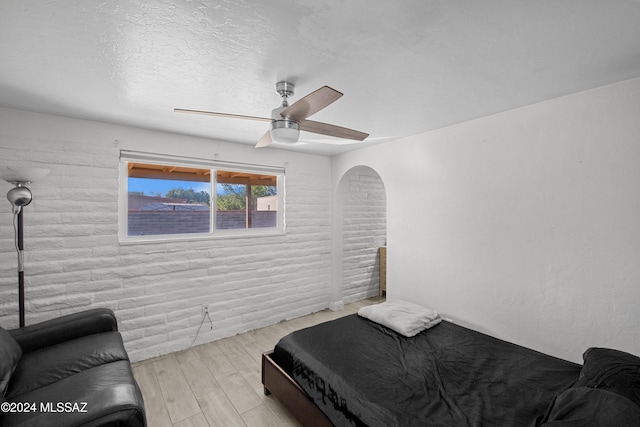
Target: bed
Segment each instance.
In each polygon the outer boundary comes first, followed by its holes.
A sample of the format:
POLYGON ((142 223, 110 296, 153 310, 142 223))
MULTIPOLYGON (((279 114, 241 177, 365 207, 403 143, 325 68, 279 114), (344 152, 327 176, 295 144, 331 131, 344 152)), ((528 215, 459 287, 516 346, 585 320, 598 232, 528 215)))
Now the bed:
POLYGON ((640 358, 616 350, 593 348, 584 353, 585 364, 581 365, 560 359, 495 338, 447 321, 442 321, 410 337, 372 320, 354 314, 291 333, 282 338, 272 351, 262 356, 262 379, 266 395, 273 393, 303 426, 541 426, 575 426, 598 422, 602 425, 640 425, 640 358))

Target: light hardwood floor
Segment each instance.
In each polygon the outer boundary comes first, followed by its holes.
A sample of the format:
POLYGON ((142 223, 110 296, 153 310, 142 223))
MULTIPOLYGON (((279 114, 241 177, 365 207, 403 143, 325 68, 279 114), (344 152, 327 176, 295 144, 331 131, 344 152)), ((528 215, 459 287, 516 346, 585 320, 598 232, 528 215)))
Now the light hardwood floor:
POLYGON ((271 350, 280 338, 292 331, 357 312, 358 308, 383 300, 377 297, 347 304, 343 310, 335 312, 326 310, 206 344, 195 346, 186 350, 132 364, 132 368, 144 398, 149 427, 262 427, 301 426, 274 397, 264 395, 261 380, 261 356, 263 352, 271 350))

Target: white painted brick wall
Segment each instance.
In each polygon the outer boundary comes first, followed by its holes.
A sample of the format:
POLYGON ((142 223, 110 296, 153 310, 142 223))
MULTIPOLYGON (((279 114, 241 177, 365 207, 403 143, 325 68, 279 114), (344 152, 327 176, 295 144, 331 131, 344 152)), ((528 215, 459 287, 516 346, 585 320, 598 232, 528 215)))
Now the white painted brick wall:
POLYGON ((386 244, 386 196, 383 182, 376 172, 369 168, 359 167, 347 173, 343 196, 343 299, 346 303, 377 295, 379 291, 379 259, 378 248, 386 244))
MULTIPOLYGON (((213 330, 206 319, 195 344, 229 336, 326 308, 330 278, 330 158, 267 149, 256 153, 253 148, 92 122, 0 109, 0 165, 26 164, 52 169, 48 177, 31 185, 35 200, 25 208, 25 234, 26 318, 27 324, 94 307, 108 307, 116 312, 127 350, 134 361, 185 348, 192 344, 202 320, 201 305, 209 304, 213 330), (155 146, 169 154, 174 147, 181 153, 209 153, 212 145, 228 161, 259 163, 263 156, 265 164, 286 164, 286 235, 214 239, 182 242, 122 245, 118 241, 118 169, 120 148, 148 151, 155 146)), ((17 257, 14 250, 11 206, 0 201, 0 325, 6 328, 17 327, 17 257)), ((0 182, 0 193, 6 193, 12 185, 0 182)))

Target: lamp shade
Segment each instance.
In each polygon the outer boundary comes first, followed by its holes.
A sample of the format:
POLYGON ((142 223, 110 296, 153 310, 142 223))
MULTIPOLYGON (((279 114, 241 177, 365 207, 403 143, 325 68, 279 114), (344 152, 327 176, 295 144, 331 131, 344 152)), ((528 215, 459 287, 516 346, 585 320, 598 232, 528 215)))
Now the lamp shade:
POLYGON ((50 173, 49 169, 29 167, 20 168, 14 167, 0 167, 0 178, 3 180, 14 184, 14 185, 34 182, 45 177, 50 173))

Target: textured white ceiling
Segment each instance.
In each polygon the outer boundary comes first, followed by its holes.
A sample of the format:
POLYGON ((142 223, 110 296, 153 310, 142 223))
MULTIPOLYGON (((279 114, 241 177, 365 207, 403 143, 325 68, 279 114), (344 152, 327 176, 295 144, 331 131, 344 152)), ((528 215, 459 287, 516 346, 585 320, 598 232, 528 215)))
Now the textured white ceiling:
POLYGON ((254 145, 267 127, 267 123, 174 113, 174 107, 268 117, 280 102, 274 83, 285 78, 297 84, 293 101, 325 84, 343 92, 345 96, 311 118, 371 133, 364 143, 343 144, 340 140, 302 132, 300 144, 289 146, 273 143, 276 147, 329 155, 449 125, 540 101, 640 76, 640 0, 400 0, 157 0, 1 0, 0 5, 0 106, 168 131, 254 145))

